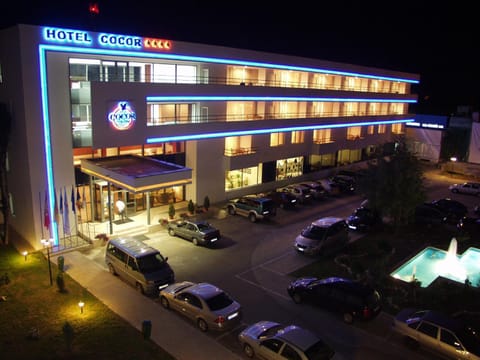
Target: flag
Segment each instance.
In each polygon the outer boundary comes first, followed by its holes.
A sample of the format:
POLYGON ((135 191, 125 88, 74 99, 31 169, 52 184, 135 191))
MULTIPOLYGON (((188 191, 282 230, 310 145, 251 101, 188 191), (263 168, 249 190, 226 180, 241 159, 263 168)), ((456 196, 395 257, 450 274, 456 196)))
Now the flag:
POLYGON ((59 212, 57 199, 56 190, 54 190, 55 194, 54 203, 54 218, 56 223, 58 224, 60 219, 60 215, 59 212))
POLYGON ((64 202, 63 207, 63 211, 64 215, 63 220, 64 234, 66 234, 70 235, 69 215, 68 204, 68 200, 66 192, 66 188, 64 188, 64 193, 63 200, 64 202))
POLYGON ((78 209, 79 213, 82 208, 83 202, 82 204, 81 198, 78 187, 77 186, 76 197, 76 205, 78 209))
POLYGON ((75 198, 74 191, 74 187, 72 184, 71 193, 71 202, 72 212, 75 213, 76 213, 75 198))
POLYGON ((50 229, 50 217, 48 205, 48 201, 47 190, 45 193, 44 214, 44 227, 48 229, 50 229))

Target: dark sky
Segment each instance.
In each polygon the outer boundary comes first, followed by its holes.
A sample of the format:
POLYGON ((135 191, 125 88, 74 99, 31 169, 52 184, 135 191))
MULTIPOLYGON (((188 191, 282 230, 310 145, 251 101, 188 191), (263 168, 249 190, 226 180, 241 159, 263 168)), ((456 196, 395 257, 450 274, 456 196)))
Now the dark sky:
POLYGON ((476 53, 480 47, 480 17, 473 8, 475 1, 449 1, 447 5, 432 1, 411 0, 395 1, 305 0, 276 1, 246 0, 233 1, 157 0, 99 0, 100 15, 92 16, 87 7, 92 1, 31 1, 11 0, 2 2, 0 6, 1 27, 21 23, 67 27, 116 33, 166 38, 174 40, 226 46, 316 58, 420 74, 421 84, 414 90, 419 96, 419 102, 415 110, 420 113, 435 114, 449 114, 454 112, 459 105, 470 105, 478 110, 480 103, 480 61, 476 53))

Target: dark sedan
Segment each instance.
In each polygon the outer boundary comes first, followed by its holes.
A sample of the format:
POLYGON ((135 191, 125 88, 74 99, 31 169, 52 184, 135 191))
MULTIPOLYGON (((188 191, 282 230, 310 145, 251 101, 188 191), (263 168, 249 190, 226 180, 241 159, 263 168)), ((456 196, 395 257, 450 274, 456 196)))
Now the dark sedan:
POLYGON ((381 311, 381 297, 378 291, 369 286, 353 280, 337 277, 333 277, 321 279, 313 277, 304 277, 294 281, 288 286, 287 291, 295 303, 307 302, 319 307, 342 314, 343 318, 346 323, 352 323, 354 319, 363 320, 370 320, 376 317, 381 311))
POLYGON ((464 217, 468 214, 468 208, 462 203, 456 200, 448 198, 445 198, 432 201, 431 204, 443 211, 454 216, 458 220, 464 217))
POLYGON ((376 212, 370 209, 363 207, 359 207, 348 217, 346 221, 348 226, 351 230, 364 232, 369 230, 373 227, 377 225, 382 221, 376 212))

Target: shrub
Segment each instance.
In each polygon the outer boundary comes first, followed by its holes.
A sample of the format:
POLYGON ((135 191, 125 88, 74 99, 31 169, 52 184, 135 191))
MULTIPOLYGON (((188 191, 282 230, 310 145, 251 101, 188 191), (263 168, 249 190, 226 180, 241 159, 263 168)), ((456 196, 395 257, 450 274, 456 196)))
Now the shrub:
POLYGON ((193 201, 190 199, 188 203, 188 211, 191 215, 192 214, 195 212, 195 207, 193 201))
POLYGON ((75 335, 74 332, 73 328, 67 320, 63 325, 62 330, 66 344, 67 350, 68 351, 70 352, 72 350, 74 335, 75 335))
POLYGON ((210 206, 210 201, 208 196, 205 196, 203 206, 205 209, 205 210, 209 211, 208 210, 210 206))
POLYGON ((168 214, 169 214, 170 219, 173 219, 175 216, 176 211, 174 205, 171 203, 169 206, 168 214))
POLYGON ((61 272, 57 274, 56 281, 58 289, 61 293, 62 293, 66 292, 65 283, 63 275, 63 273, 61 272))

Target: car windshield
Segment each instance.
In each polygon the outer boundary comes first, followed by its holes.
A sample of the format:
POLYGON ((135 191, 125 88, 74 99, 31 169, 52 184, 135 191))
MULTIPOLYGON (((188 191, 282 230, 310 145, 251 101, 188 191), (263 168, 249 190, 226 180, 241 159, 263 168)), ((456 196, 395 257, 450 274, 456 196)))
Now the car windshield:
POLYGON ((318 360, 329 359, 333 357, 334 351, 326 344, 322 341, 320 340, 314 344, 309 348, 305 351, 305 354, 309 360, 318 360))
POLYGON ((277 333, 285 328, 285 326, 279 324, 277 325, 276 325, 266 329, 258 335, 258 339, 262 338, 269 337, 276 335, 277 333))
POLYGON ((206 223, 198 223, 197 225, 199 230, 202 231, 208 230, 212 228, 210 224, 206 223))
POLYGON ((227 307, 233 303, 233 300, 225 293, 223 292, 211 298, 207 299, 206 300, 207 306, 208 306, 210 310, 214 311, 222 309, 227 307))
POLYGON ((165 260, 161 254, 157 253, 158 254, 154 254, 141 257, 137 259, 138 266, 140 271, 145 274, 154 272, 163 268, 165 264, 165 260))
POLYGON ((323 239, 324 236, 327 230, 327 228, 323 227, 319 227, 312 224, 311 225, 304 229, 301 234, 302 236, 313 239, 323 239))

